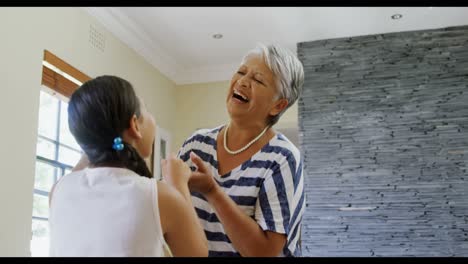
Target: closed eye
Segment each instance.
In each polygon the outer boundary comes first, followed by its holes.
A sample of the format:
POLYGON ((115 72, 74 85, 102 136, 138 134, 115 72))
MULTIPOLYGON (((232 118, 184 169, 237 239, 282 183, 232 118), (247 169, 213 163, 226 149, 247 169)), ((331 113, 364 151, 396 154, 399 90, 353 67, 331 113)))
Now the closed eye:
POLYGON ((255 79, 255 81, 263 85, 265 84, 261 81, 256 79, 255 79))
POLYGON ((244 75, 245 73, 240 71, 236 72, 241 75, 244 75))

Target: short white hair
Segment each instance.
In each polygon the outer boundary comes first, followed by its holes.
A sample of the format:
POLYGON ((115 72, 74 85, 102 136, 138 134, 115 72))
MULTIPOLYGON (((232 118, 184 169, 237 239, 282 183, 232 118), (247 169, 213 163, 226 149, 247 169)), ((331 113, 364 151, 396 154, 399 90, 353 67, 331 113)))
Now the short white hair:
POLYGON ((302 88, 304 81, 304 73, 303 66, 295 54, 294 54, 289 50, 273 44, 266 45, 259 42, 256 47, 247 53, 242 60, 242 64, 250 55, 260 55, 264 60, 269 69, 273 72, 277 82, 277 87, 279 94, 279 98, 287 99, 288 105, 284 110, 277 115, 271 118, 269 124, 272 126, 277 123, 281 115, 291 106, 296 102, 302 92, 302 88))

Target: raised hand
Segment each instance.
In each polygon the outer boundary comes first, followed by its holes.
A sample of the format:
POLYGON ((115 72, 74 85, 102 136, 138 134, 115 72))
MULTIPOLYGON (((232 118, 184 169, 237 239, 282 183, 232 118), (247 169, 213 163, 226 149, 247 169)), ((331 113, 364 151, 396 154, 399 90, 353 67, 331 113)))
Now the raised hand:
POLYGON ((162 171, 163 177, 168 184, 177 189, 181 191, 187 189, 187 184, 189 180, 191 171, 187 164, 180 159, 179 160, 173 152, 169 157, 169 158, 161 160, 162 171))
POLYGON ((198 169, 190 174, 190 178, 188 184, 191 191, 199 192, 205 196, 209 195, 218 186, 210 170, 206 166, 201 158, 194 153, 190 152, 190 158, 194 165, 195 164, 198 169))

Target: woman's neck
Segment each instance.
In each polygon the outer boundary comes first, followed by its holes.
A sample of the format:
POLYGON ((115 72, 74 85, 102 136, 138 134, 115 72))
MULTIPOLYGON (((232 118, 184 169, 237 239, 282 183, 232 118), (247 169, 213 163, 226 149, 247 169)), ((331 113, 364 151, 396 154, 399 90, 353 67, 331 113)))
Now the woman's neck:
MULTIPOLYGON (((241 147, 247 144, 259 135, 266 128, 267 124, 257 123, 252 123, 248 124, 236 122, 231 120, 229 124, 227 139, 228 141, 228 145, 235 148, 240 146, 241 147)), ((224 127, 224 134, 226 131, 227 126, 224 127)), ((266 134, 270 134, 268 130, 266 134)), ((267 129, 271 131, 271 128, 267 129)))

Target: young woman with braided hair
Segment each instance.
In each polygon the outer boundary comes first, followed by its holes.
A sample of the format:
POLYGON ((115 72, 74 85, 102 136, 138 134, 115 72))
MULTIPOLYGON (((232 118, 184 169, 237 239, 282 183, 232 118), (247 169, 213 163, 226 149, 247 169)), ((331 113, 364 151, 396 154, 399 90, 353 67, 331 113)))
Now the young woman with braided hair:
POLYGON ((85 83, 71 95, 68 110, 70 131, 85 153, 87 160, 76 167, 73 172, 61 178, 53 188, 50 197, 50 227, 51 241, 50 250, 51 256, 163 256, 166 244, 174 256, 208 256, 207 241, 192 204, 188 187, 188 180, 191 172, 189 167, 173 155, 161 163, 165 182, 155 181, 143 158, 150 156, 156 128, 154 119, 146 109, 141 99, 137 97, 133 88, 128 81, 114 76, 100 76, 85 83))

